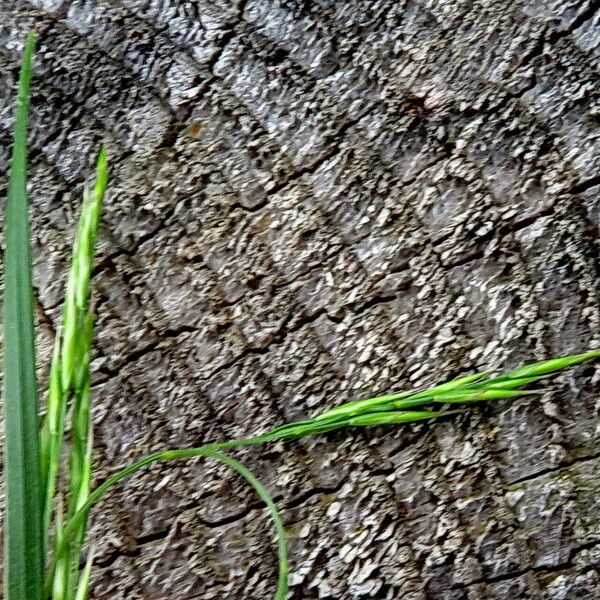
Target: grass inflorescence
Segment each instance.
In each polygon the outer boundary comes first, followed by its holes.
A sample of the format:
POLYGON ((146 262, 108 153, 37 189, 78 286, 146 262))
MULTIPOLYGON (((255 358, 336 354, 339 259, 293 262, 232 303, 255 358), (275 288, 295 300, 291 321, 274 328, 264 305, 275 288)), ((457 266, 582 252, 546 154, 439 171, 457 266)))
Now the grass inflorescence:
MULTIPOLYGON (((43 511, 46 543, 54 543, 55 553, 64 536, 64 526, 85 504, 89 496, 92 477, 92 449, 90 360, 91 356, 94 318, 89 306, 92 265, 102 206, 108 182, 108 167, 106 153, 102 147, 97 160, 96 183, 92 189, 85 192, 79 224, 73 249, 73 255, 64 303, 62 331, 57 335, 50 373, 50 382, 46 412, 41 431, 41 460, 44 495, 43 511), (65 432, 68 428, 70 436, 64 486, 67 490, 67 499, 55 498, 65 432), (54 539, 48 539, 51 531, 54 539), (67 409, 69 419, 66 423, 67 409)), ((54 600, 67 600, 84 597, 90 570, 85 568, 80 577, 78 573, 86 527, 86 519, 80 519, 80 524, 58 559, 52 583, 52 596, 54 600)))
POLYGON ((112 486, 151 463, 201 457, 217 460, 231 468, 249 483, 266 506, 274 524, 278 541, 279 575, 275 600, 285 600, 288 586, 288 561, 285 531, 275 503, 266 488, 247 467, 223 452, 232 448, 318 435, 344 428, 396 425, 445 417, 465 409, 459 406, 477 402, 512 399, 540 393, 527 387, 569 367, 600 357, 600 350, 533 363, 494 377, 488 371, 466 375, 430 388, 389 394, 341 404, 305 420, 287 423, 254 437, 213 443, 194 448, 157 451, 120 470, 92 490, 92 412, 90 366, 94 323, 90 302, 90 282, 102 206, 108 184, 108 161, 103 147, 98 154, 95 185, 85 191, 64 302, 62 327, 57 336, 50 369, 48 398, 41 428, 39 424, 33 326, 30 239, 26 187, 28 98, 35 38, 31 34, 26 44, 20 81, 5 229, 4 376, 6 517, 5 522, 5 600, 87 600, 94 552, 89 548, 86 561, 82 559, 90 510, 112 486))

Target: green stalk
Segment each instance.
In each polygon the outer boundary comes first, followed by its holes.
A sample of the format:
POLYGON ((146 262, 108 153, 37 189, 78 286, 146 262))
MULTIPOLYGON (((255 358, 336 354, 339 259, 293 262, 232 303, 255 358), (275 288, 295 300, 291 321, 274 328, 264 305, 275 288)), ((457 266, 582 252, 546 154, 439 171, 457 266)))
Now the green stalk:
POLYGON ((67 539, 66 535, 64 519, 64 504, 61 496, 58 496, 54 525, 55 543, 55 548, 61 547, 64 542, 66 551, 60 557, 56 565, 51 584, 51 592, 54 600, 65 598, 67 593, 69 560, 68 559, 70 551, 70 540, 67 539))
POLYGON ((89 583, 91 574, 91 570, 93 562, 94 553, 95 551, 92 546, 89 551, 85 566, 79 578, 78 584, 75 596, 75 600, 88 600, 89 594, 89 583))
POLYGON ((5 518, 5 562, 4 583, 6 600, 41 600, 43 587, 44 539, 42 527, 43 499, 40 471, 40 451, 38 405, 35 366, 35 338, 33 312, 32 268, 26 185, 27 153, 27 129, 31 65, 35 44, 35 34, 30 34, 26 43, 20 75, 13 150, 5 222, 4 356, 5 474, 6 509, 5 518))

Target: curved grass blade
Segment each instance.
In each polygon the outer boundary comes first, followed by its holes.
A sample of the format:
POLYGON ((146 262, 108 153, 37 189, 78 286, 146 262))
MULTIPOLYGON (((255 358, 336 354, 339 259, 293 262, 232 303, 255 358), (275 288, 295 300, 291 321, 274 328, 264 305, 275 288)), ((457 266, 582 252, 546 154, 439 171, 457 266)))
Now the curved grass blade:
POLYGON ((5 600, 41 600, 43 587, 44 541, 42 525, 43 503, 40 475, 40 452, 38 406, 35 367, 35 339, 33 313, 32 266, 26 185, 27 153, 27 132, 31 65, 35 44, 35 35, 31 33, 26 42, 20 76, 13 150, 5 222, 4 356, 5 468, 6 511, 5 516, 5 600))
POLYGON ((224 463, 237 472, 249 482, 266 506, 270 514, 277 533, 279 570, 278 580, 278 584, 275 595, 275 600, 286 600, 288 586, 289 566, 287 551, 287 546, 286 533, 278 510, 273 500, 265 486, 260 482, 248 468, 238 461, 225 454, 214 451, 212 457, 224 463))
POLYGON ((108 489, 128 476, 155 462, 161 461, 195 457, 202 457, 213 458, 222 462, 237 472, 248 481, 265 504, 272 518, 278 537, 278 556, 279 568, 278 583, 274 600, 285 600, 288 587, 289 568, 286 537, 285 530, 275 503, 264 485, 242 463, 219 451, 228 447, 254 445, 265 441, 266 436, 261 436, 257 438, 213 444, 197 448, 164 451, 151 454, 132 464, 110 477, 90 494, 87 500, 74 515, 64 530, 61 541, 56 550, 46 581, 46 592, 50 594, 57 567, 70 541, 86 520, 91 507, 101 498, 108 489))

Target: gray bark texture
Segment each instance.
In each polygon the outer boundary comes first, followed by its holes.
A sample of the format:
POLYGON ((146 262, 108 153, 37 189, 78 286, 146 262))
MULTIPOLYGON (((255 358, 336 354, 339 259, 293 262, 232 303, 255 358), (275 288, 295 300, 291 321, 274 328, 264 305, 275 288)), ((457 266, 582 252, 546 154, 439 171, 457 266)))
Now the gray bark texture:
MULTIPOLYGON (((40 332, 40 373, 46 376, 81 192, 100 142, 108 144, 113 179, 103 221, 94 295, 98 317, 94 384, 97 481, 149 451, 250 435, 341 402, 390 390, 436 382, 477 369, 498 369, 600 345, 600 87, 600 2, 579 0, 0 0, 0 169, 6 174, 20 49, 30 27, 39 32, 32 120, 31 190, 40 332)), ((540 398, 476 407, 439 423, 348 432, 233 452, 257 472, 278 501, 291 540, 291 599, 600 599, 599 367, 589 366, 564 375, 540 398)), ((217 464, 197 461, 154 466, 117 487, 94 511, 92 534, 98 545, 92 596, 98 599, 175 600, 272 597, 276 581, 274 533, 265 509, 241 479, 217 464)))

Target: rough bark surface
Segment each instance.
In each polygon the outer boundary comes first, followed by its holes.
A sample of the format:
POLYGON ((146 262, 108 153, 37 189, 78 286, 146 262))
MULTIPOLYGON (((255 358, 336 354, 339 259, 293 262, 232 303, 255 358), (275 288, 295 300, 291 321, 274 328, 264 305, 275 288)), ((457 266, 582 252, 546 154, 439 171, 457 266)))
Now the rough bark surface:
MULTIPOLYGON (((572 0, 314 0, 4 0, 0 1, 0 169, 6 173, 19 54, 26 32, 34 26, 40 33, 33 107, 31 185, 43 374, 55 330, 80 193, 101 140, 109 146, 113 181, 104 219, 95 287, 98 335, 94 390, 97 480, 149 451, 262 432, 282 422, 364 394, 435 382, 473 369, 498 368, 600 345, 600 87, 600 2, 572 0)), ((436 424, 338 434, 235 453, 260 475, 277 499, 291 538, 292 598, 545 599, 600 598, 600 473, 599 374, 591 367, 566 375, 538 401, 499 402, 436 424)), ((276 584, 272 526, 259 502, 238 477, 214 464, 197 462, 156 466, 116 488, 94 513, 93 536, 99 544, 93 587, 97 599, 269 598, 276 584)))

